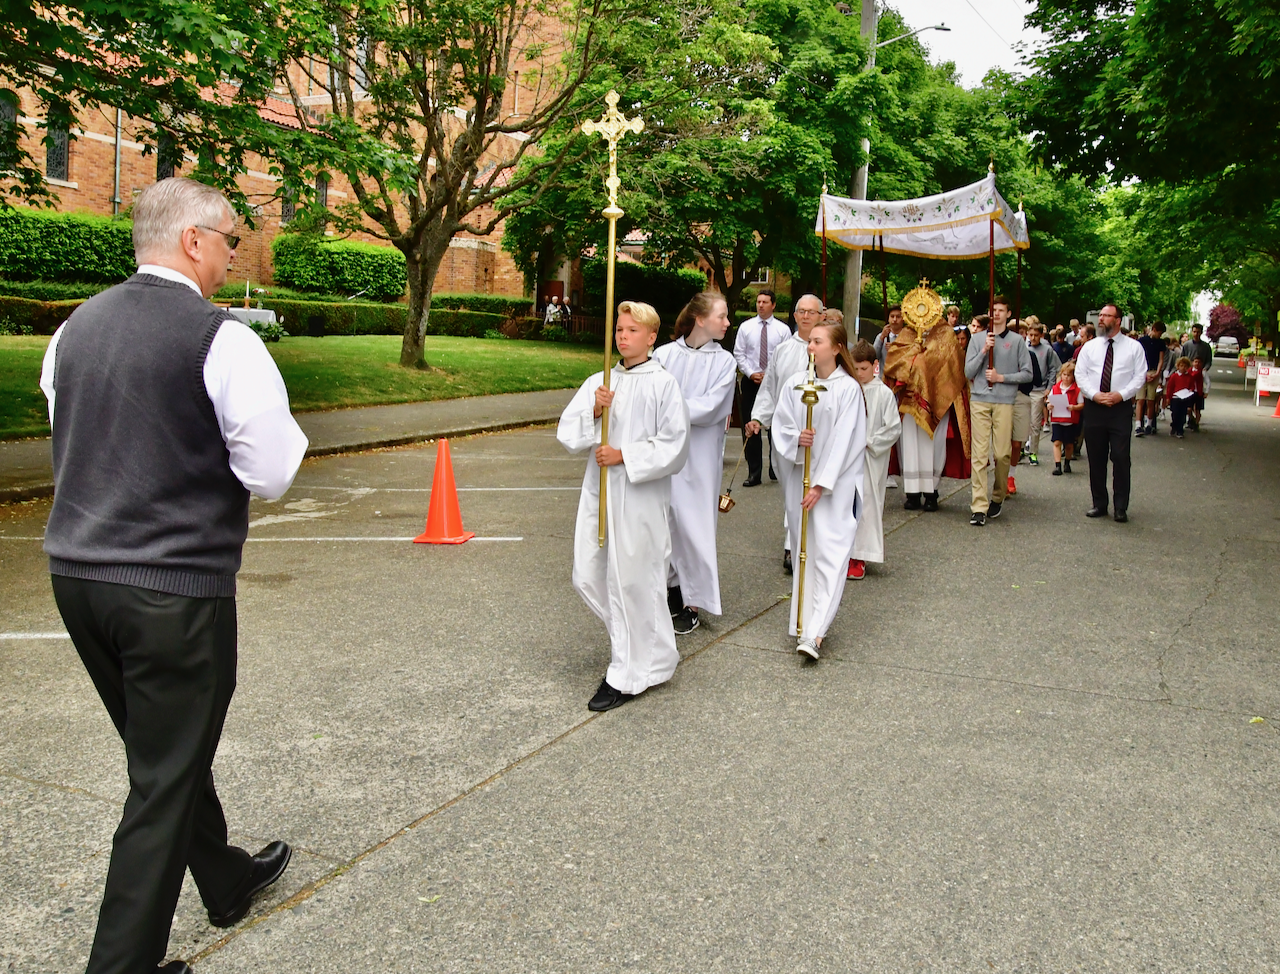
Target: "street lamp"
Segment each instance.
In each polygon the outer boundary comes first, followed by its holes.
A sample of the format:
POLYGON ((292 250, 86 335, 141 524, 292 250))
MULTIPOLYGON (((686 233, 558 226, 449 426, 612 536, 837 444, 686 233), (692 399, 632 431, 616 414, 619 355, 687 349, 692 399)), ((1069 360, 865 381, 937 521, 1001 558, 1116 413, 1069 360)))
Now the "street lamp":
MULTIPOLYGON (((861 23, 861 37, 873 41, 866 71, 875 67, 875 50, 923 32, 933 30, 949 32, 950 28, 942 24, 921 28, 878 43, 874 43, 878 25, 878 8, 876 0, 862 0, 861 23)), ((862 250, 849 251, 847 259, 843 298, 843 310, 846 321, 852 320, 856 327, 860 313, 862 262, 862 250)), ((870 143, 868 137, 861 140, 862 153, 866 160, 855 173, 851 196, 855 199, 866 200, 870 143)))

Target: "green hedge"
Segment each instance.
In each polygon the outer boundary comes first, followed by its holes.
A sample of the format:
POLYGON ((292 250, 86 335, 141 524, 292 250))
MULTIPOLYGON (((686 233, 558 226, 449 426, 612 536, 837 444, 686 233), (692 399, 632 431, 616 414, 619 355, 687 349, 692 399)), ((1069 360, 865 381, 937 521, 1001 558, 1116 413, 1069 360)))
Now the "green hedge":
POLYGON ((300 234, 283 233, 272 242, 275 281, 287 286, 310 292, 351 295, 359 293, 371 300, 395 300, 403 295, 406 287, 406 267, 404 255, 394 248, 349 241, 322 241, 300 234))
MULTIPOLYGON (((676 316, 693 295, 705 289, 707 280, 701 272, 685 269, 673 269, 628 263, 618 263, 615 267, 615 295, 617 302, 636 300, 654 305, 665 325, 673 324, 676 316)), ((586 315, 604 316, 604 299, 606 291, 606 265, 602 259, 584 259, 581 264, 585 295, 583 303, 586 315)))
POLYGON ((70 281, 115 284, 131 276, 136 270, 131 234, 132 224, 126 221, 76 214, 62 214, 14 208, 0 211, 0 277, 18 281, 70 281))
POLYGON ((512 318, 533 316, 534 299, 504 295, 464 293, 455 294, 433 293, 432 298, 432 308, 459 309, 503 315, 512 318))
POLYGON ((22 282, 5 280, 0 280, 0 296, 16 297, 45 302, 51 301, 84 300, 99 293, 113 285, 43 281, 22 282))
MULTIPOLYGON (((402 335, 406 326, 407 305, 358 302, 331 303, 268 299, 263 299, 263 307, 274 310, 289 334, 295 336, 338 335, 402 335)), ((427 334, 460 337, 483 337, 487 331, 500 329, 507 320, 507 316, 480 312, 433 308, 429 316, 427 334)))
POLYGON ((39 301, 22 298, 0 296, 0 319, 5 319, 13 328, 16 333, 24 333, 28 327, 31 334, 42 335, 52 335, 58 328, 84 300, 48 301, 39 301))

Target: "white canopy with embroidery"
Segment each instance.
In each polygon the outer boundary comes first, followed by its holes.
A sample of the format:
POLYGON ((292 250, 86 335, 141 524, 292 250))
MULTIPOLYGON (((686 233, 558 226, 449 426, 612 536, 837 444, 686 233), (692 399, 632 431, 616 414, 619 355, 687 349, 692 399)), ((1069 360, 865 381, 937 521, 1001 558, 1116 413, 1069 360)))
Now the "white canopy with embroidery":
POLYGON ((939 259, 972 259, 989 255, 993 228, 995 254, 1030 248, 1025 212, 1012 209, 996 189, 994 172, 966 187, 931 196, 905 201, 858 200, 823 194, 814 233, 852 250, 873 250, 882 246, 887 252, 939 259))

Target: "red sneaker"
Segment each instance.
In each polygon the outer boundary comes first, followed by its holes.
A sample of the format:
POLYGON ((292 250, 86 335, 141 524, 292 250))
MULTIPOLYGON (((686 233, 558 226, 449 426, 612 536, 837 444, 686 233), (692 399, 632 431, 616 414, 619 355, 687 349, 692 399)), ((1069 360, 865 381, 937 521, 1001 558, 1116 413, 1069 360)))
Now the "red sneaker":
POLYGON ((850 559, 847 575, 848 579, 860 580, 864 578, 866 573, 865 564, 864 560, 850 559))
POLYGON ((1017 490, 1014 476, 1009 476, 1007 483, 1007 495, 1016 495, 1017 490))

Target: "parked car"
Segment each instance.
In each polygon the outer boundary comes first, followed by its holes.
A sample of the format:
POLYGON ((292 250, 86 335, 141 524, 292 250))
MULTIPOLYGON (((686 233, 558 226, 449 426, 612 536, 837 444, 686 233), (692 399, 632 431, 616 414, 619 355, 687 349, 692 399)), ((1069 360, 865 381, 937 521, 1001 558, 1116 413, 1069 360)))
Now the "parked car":
POLYGON ((1217 341, 1215 350, 1218 354, 1229 355, 1238 355, 1240 348, 1238 340, 1230 336, 1222 336, 1217 341))

